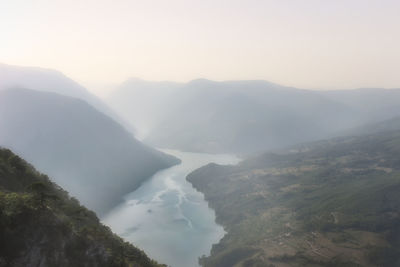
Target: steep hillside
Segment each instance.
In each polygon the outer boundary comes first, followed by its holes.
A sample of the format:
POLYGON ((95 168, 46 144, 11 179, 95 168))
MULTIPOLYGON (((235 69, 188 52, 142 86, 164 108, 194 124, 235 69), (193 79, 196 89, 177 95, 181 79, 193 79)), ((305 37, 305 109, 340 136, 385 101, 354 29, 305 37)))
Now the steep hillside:
POLYGON ((151 260, 141 251, 112 233, 110 229, 100 223, 94 212, 88 210, 79 204, 77 200, 69 197, 67 192, 62 189, 57 185, 50 181, 48 177, 39 173, 31 166, 7 149, 0 149, 0 266, 83 266, 161 266, 155 262, 151 260))
POLYGON ((137 188, 141 182, 159 170, 176 164, 178 160, 144 145, 138 141, 120 125, 81 100, 52 93, 22 89, 0 90, 0 145, 8 147, 31 162, 41 171, 47 173, 53 177, 55 181, 80 200, 83 204, 99 213, 105 212, 119 201, 123 195, 137 188))
MULTIPOLYGON (((366 89, 341 92, 322 92, 286 87, 264 81, 234 81, 218 82, 201 79, 184 84, 155 83, 147 82, 128 82, 115 91, 109 103, 114 107, 134 106, 134 108, 120 108, 119 111, 127 117, 135 118, 140 115, 145 118, 147 134, 143 140, 157 147, 174 148, 187 151, 220 152, 250 153, 286 147, 301 142, 306 142, 331 137, 350 128, 400 115, 400 90, 366 89)), ((137 127, 140 131, 142 124, 137 127)))
POLYGON ((186 178, 199 190, 204 193, 212 208, 216 210, 217 221, 223 225, 228 233, 212 250, 211 256, 201 260, 202 266, 393 266, 400 266, 400 130, 383 133, 353 137, 345 137, 296 146, 292 150, 266 154, 249 159, 236 166, 220 166, 213 164, 200 168, 186 178))

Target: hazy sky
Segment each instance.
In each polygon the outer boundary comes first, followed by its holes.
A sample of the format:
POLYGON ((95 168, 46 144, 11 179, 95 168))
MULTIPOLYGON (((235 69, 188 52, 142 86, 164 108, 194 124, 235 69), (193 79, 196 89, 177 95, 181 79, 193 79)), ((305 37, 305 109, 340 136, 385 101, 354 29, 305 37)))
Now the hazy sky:
POLYGON ((245 79, 263 79, 286 85, 308 88, 400 87, 400 0, 197 0, 140 0, 65 0, 0 0, 0 62, 9 64, 47 67, 57 69, 85 85, 119 83, 129 77, 137 77, 149 80, 162 80, 185 81, 200 77, 218 80, 245 79))

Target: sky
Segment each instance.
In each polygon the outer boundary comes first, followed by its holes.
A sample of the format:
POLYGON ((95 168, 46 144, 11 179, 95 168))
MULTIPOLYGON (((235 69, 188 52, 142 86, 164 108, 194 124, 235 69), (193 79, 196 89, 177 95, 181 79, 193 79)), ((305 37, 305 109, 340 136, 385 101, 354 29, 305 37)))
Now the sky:
POLYGON ((344 89, 366 87, 400 88, 400 1, 392 0, 184 0, 0 0, 0 62, 13 65, 34 66, 56 69, 94 90, 106 90, 121 83, 130 76, 155 81, 166 80, 183 82, 198 78, 221 80, 261 79, 285 85, 313 89, 344 89))

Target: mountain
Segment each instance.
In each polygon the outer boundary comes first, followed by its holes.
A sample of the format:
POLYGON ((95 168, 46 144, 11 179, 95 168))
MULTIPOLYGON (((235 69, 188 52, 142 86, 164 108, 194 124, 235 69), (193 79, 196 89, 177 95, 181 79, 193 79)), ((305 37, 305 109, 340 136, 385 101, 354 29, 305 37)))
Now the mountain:
POLYGON ((136 105, 133 112, 127 108, 118 110, 127 117, 133 113, 143 115, 151 124, 143 141, 158 147, 174 148, 187 151, 245 153, 251 153, 286 147, 301 142, 306 142, 334 136, 347 129, 400 115, 400 90, 370 89, 328 92, 305 90, 282 86, 264 81, 234 81, 218 82, 202 79, 198 79, 185 84, 151 83, 139 82, 128 82, 121 88, 117 89, 108 103, 115 108, 132 103, 142 102, 142 106, 136 105), (153 93, 143 97, 142 91, 153 93))
POLYGON ((109 105, 126 121, 132 125, 135 125, 136 132, 135 133, 142 137, 146 135, 157 123, 160 123, 161 116, 165 111, 169 109, 173 99, 171 99, 182 85, 181 83, 167 82, 150 82, 135 78, 131 78, 123 83, 114 91, 110 94, 106 100, 109 105))
POLYGON ((130 130, 134 128, 127 124, 112 110, 101 100, 92 94, 85 88, 69 78, 60 72, 55 70, 36 67, 26 67, 3 64, 0 64, 0 90, 15 88, 24 88, 41 91, 58 93, 67 96, 69 96, 81 99, 85 101, 100 111, 126 126, 130 130))
POLYGON ((47 176, 39 173, 30 165, 7 149, 0 149, 0 266, 113 266, 147 266, 152 267, 161 266, 146 256, 144 252, 127 243, 111 232, 109 228, 101 224, 95 213, 80 205, 76 199, 69 197, 68 193, 49 180, 47 176))
POLYGON ((343 137, 299 145, 289 150, 281 150, 252 157, 235 166, 220 166, 212 163, 193 172, 186 177, 198 191, 203 192, 207 201, 216 212, 217 222, 223 225, 227 233, 221 241, 212 248, 211 256, 201 258, 202 266, 396 266, 400 265, 400 130, 349 137, 343 137))
POLYGON ((391 118, 399 115, 399 109, 398 109, 400 97, 400 90, 398 89, 365 88, 350 90, 330 91, 324 91, 320 92, 320 94, 334 101, 344 104, 344 105, 353 107, 369 117, 369 121, 375 121, 375 122, 391 118))
POLYGON ((82 100, 53 93, 22 89, 0 90, 0 145, 8 147, 31 162, 41 171, 49 174, 59 184, 88 207, 101 214, 105 212, 121 200, 123 195, 134 190, 146 179, 159 170, 177 163, 177 159, 144 145, 138 141, 120 125, 82 100))
POLYGON ((383 132, 396 131, 400 130, 400 117, 398 116, 397 116, 390 119, 368 124, 363 125, 349 129, 348 129, 344 131, 340 134, 341 136, 352 135, 361 135, 377 133, 383 132))

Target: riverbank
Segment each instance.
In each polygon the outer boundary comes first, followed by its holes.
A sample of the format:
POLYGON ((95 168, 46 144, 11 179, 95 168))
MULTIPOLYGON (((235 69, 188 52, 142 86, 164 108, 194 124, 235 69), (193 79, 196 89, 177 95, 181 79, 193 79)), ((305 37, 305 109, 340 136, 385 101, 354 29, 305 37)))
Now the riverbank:
POLYGON ((114 231, 128 241, 142 248, 149 256, 174 267, 198 266, 198 257, 209 254, 212 244, 218 243, 225 233, 222 227, 215 223, 215 212, 208 207, 208 203, 204 199, 203 194, 194 189, 186 180, 187 175, 198 168, 212 162, 220 164, 235 164, 240 161, 235 155, 219 155, 200 153, 193 153, 170 150, 162 150, 166 153, 181 159, 181 164, 172 167, 158 172, 145 182, 135 191, 125 196, 125 201, 104 217, 102 221, 114 231))
POLYGON ((400 138, 398 132, 371 136, 342 138, 311 144, 298 152, 269 153, 246 160, 235 166, 220 166, 216 164, 210 164, 194 171, 187 178, 199 191, 203 192, 211 207, 216 211, 217 222, 224 226, 227 233, 219 243, 213 246, 211 256, 202 258, 201 263, 203 267, 247 266, 398 266, 400 262, 399 252, 400 198, 398 193, 400 188, 399 148, 400 138))

